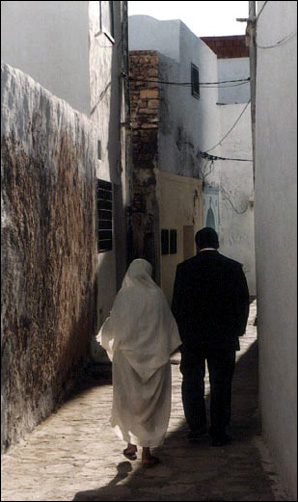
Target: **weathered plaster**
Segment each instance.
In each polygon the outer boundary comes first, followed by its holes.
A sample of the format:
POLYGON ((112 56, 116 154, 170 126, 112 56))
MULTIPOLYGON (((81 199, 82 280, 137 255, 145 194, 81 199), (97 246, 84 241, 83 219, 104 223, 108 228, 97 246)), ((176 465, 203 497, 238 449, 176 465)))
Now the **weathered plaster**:
MULTIPOLYGON (((248 77, 247 58, 236 58, 231 62, 228 58, 222 65, 212 50, 180 21, 159 21, 148 16, 130 16, 130 31, 131 69, 134 70, 138 49, 145 49, 156 53, 158 67, 149 69, 144 64, 144 73, 139 66, 136 70, 140 79, 136 91, 145 93, 154 88, 155 83, 146 81, 158 78, 159 83, 159 106, 156 166, 159 170, 188 178, 203 180, 204 186, 219 190, 219 210, 218 227, 222 252, 243 263, 249 284, 250 294, 255 295, 255 272, 253 210, 253 178, 252 163, 213 161, 202 157, 200 152, 211 150, 209 154, 226 157, 252 159, 251 138, 250 106, 232 131, 223 142, 214 148, 226 134, 236 121, 244 107, 242 100, 248 98, 249 85, 245 84, 245 94, 238 86, 225 89, 225 100, 233 104, 221 105, 217 104, 222 91, 205 83, 224 80, 248 77), (190 70, 192 62, 199 68, 201 86, 199 100, 192 96, 190 84, 191 76, 190 70), (174 85, 187 82, 189 85, 174 85)), ((139 115, 144 108, 135 106, 138 99, 132 92, 132 110, 139 115)), ((144 154, 144 163, 151 158, 144 154)), ((137 142, 141 139, 136 133, 137 142)), ((142 129, 140 123, 135 124, 142 129)), ((139 54, 147 52, 143 50, 139 54)))
POLYGON ((158 84, 154 82, 158 76, 158 54, 154 51, 130 52, 130 67, 131 87, 130 93, 131 105, 132 139, 133 185, 133 198, 131 210, 131 216, 133 232, 133 240, 134 256, 144 257, 151 261, 154 267, 155 278, 159 280, 159 229, 158 224, 159 218, 156 194, 156 172, 159 157, 158 146, 159 105, 160 95, 158 84), (144 83, 141 79, 154 80, 150 83, 144 83))
POLYGON ((161 285, 170 305, 172 301, 173 289, 177 264, 190 257, 185 255, 184 242, 184 236, 185 227, 192 228, 193 237, 190 243, 191 256, 195 256, 195 242, 194 238, 195 234, 203 225, 203 205, 202 180, 176 175, 159 170, 157 176, 157 196, 160 216, 159 223, 160 229, 177 230, 177 250, 174 254, 161 255, 160 259, 161 273, 161 285))
POLYGON ((56 98, 21 72, 3 64, 2 69, 2 127, 1 150, 2 214, 2 447, 7 447, 49 414, 70 391, 81 372, 94 326, 95 218, 94 188, 95 170, 95 155, 91 124, 84 116, 75 112, 64 102, 56 98))
POLYGON ((89 4, 89 55, 91 110, 90 117, 94 126, 96 146, 100 141, 101 149, 101 158, 96 158, 96 177, 111 182, 113 186, 114 215, 113 226, 113 250, 97 254, 97 292, 98 328, 109 314, 116 293, 120 286, 127 268, 127 233, 128 207, 130 203, 130 182, 129 172, 130 162, 127 146, 130 140, 127 133, 129 112, 128 107, 128 99, 125 89, 127 82, 126 70, 128 57, 127 26, 127 9, 126 2, 114 2, 114 41, 100 30, 100 2, 92 1, 89 4))
POLYGON ((124 91, 127 81, 123 78, 127 71, 127 2, 113 2, 114 16, 114 40, 100 30, 100 1, 78 1, 74 2, 62 1, 3 1, 1 5, 1 59, 6 63, 22 70, 58 97, 64 99, 74 108, 90 117, 94 128, 94 148, 100 141, 102 155, 100 159, 95 159, 96 177, 113 182, 114 194, 114 241, 113 250, 97 256, 98 285, 98 322, 108 315, 117 289, 120 285, 127 266, 126 252, 127 244, 126 236, 127 208, 129 204, 129 182, 127 153, 128 107, 128 99, 124 91))
MULTIPOLYGON (((228 158, 252 160, 251 162, 231 161, 227 160, 217 163, 220 176, 220 248, 223 253, 241 262, 247 279, 251 297, 256 295, 255 260, 254 215, 254 196, 252 150, 251 125, 251 112, 249 104, 239 122, 219 147, 210 153, 228 158)), ((218 114, 222 128, 222 137, 231 128, 244 108, 245 104, 231 104, 227 105, 218 105, 218 114)))

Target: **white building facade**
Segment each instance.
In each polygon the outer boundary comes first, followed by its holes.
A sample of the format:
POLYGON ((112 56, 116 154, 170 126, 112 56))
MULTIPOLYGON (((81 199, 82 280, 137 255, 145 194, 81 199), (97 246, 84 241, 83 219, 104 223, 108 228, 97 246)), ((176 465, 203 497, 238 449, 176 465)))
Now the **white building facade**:
POLYGON ((257 14, 260 13, 256 25, 257 39, 256 108, 255 174, 255 220, 258 314, 260 393, 260 407, 262 415, 263 431, 277 466, 290 491, 291 500, 297 500, 297 3, 293 1, 278 1, 274 2, 257 2, 257 14))
POLYGON ((127 70, 128 56, 127 29, 127 2, 5 1, 1 3, 1 58, 3 63, 2 84, 2 163, 4 212, 3 309, 2 325, 4 329, 3 356, 3 446, 7 447, 49 414, 59 404, 90 358, 90 345, 100 325, 108 314, 127 267, 127 207, 129 203, 128 130, 127 70), (9 235, 16 235, 13 244, 9 235), (27 189, 34 180, 34 188, 27 189))
POLYGON ((161 99, 158 142, 158 168, 163 172, 167 172, 180 176, 202 180, 204 206, 201 226, 213 223, 219 234, 221 252, 243 263, 251 296, 255 296, 255 270, 254 247, 252 142, 251 133, 249 70, 249 57, 226 56, 222 60, 207 43, 193 34, 181 21, 160 21, 148 16, 130 16, 129 21, 129 51, 152 50, 158 51, 161 64, 161 71, 159 76, 161 99), (192 69, 197 70, 198 92, 192 93, 192 69), (237 160, 212 159, 212 155, 216 157, 226 157, 237 160), (223 81, 229 81, 221 86, 215 83, 223 81), (202 156, 202 152, 209 154, 210 149, 210 155, 202 156))
POLYGON ((110 198, 112 215, 111 225, 105 222, 100 223, 98 231, 104 238, 108 236, 108 242, 99 247, 98 260, 98 319, 99 325, 109 312, 114 297, 124 275, 127 265, 126 240, 127 206, 129 202, 129 186, 127 137, 128 111, 126 96, 126 83, 122 76, 127 70, 127 2, 93 1, 80 1, 76 2, 60 1, 3 1, 1 5, 2 14, 1 27, 2 31, 1 60, 27 73, 37 82, 58 97, 64 99, 75 109, 89 117, 93 124, 95 145, 97 152, 96 178, 107 188, 106 196, 110 198))

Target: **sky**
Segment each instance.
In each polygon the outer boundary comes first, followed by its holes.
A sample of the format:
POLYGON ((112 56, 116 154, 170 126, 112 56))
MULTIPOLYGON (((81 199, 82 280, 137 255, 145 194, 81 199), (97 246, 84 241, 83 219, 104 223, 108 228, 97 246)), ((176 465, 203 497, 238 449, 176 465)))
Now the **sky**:
POLYGON ((184 22, 193 33, 198 37, 205 36, 214 36, 241 35, 245 34, 246 22, 237 22, 235 18, 247 18, 249 1, 183 1, 128 1, 128 16, 138 14, 149 15, 159 20, 179 19, 184 22))

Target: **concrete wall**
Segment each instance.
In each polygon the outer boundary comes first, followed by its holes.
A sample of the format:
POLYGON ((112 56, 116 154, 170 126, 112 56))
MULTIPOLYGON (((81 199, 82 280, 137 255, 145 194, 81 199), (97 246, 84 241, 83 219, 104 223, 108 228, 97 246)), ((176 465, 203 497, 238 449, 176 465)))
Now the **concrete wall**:
MULTIPOLYGON (((239 91, 240 87, 228 87, 221 98, 232 105, 218 105, 220 89, 206 83, 242 78, 247 78, 249 74, 248 58, 225 59, 222 65, 213 51, 180 21, 159 21, 148 16, 130 16, 129 21, 129 44, 130 50, 144 49, 157 51, 158 55, 158 73, 152 73, 151 79, 158 78, 160 82, 189 83, 184 86, 159 83, 158 155, 155 161, 159 170, 186 177, 201 179, 206 186, 220 191, 219 204, 219 232, 221 244, 221 251, 244 263, 251 295, 255 295, 254 231, 253 226, 253 178, 252 163, 227 162, 215 161, 201 157, 200 152, 205 151, 217 144, 226 134, 243 110, 244 104, 235 104, 244 100, 248 101, 249 85, 244 84, 245 91, 239 91), (196 99, 191 93, 190 83, 191 79, 191 62, 199 68, 200 76, 200 98, 196 99)), ((222 144, 209 152, 212 155, 252 159, 251 144, 250 105, 233 131, 222 144)), ((143 78, 150 79, 145 70, 143 78)), ((148 86, 155 83, 142 83, 148 86)), ((189 194, 190 201, 193 195, 189 194)))
POLYGON ((96 139, 96 146, 100 141, 101 149, 101 156, 96 161, 96 177, 113 183, 114 216, 113 227, 113 250, 98 254, 97 260, 98 280, 98 327, 109 313, 117 290, 120 286, 127 267, 127 235, 128 207, 130 203, 130 191, 131 187, 130 172, 130 163, 128 147, 130 139, 127 132, 129 123, 128 97, 125 92, 125 81, 121 72, 127 72, 128 55, 126 2, 114 2, 114 39, 110 38, 100 30, 100 21, 99 2, 93 0, 89 5, 89 31, 90 51, 89 55, 90 77, 91 107, 90 117, 94 127, 96 139))
POLYGON ((172 301, 173 288, 177 264, 196 254, 194 237, 196 232, 203 227, 203 205, 202 184, 201 180, 171 174, 159 170, 157 176, 157 197, 160 217, 159 221, 160 229, 177 230, 177 248, 176 252, 163 255, 160 256, 161 270, 161 286, 170 304, 172 301))
POLYGON ((158 142, 159 146, 159 169, 176 174, 193 177, 202 177, 206 162, 199 156, 199 151, 203 150, 219 136, 219 129, 216 106, 217 98, 217 89, 201 87, 199 100, 191 95, 191 62, 199 68, 200 82, 210 82, 217 81, 217 59, 215 54, 179 20, 171 21, 159 21, 148 16, 130 16, 129 21, 129 47, 130 51, 143 49, 159 51, 159 80, 167 82, 186 83, 186 86, 160 84, 160 118, 158 142))
MULTIPOLYGON (((227 80, 234 80, 247 79, 250 75, 250 71, 249 58, 240 57, 242 58, 218 59, 218 78, 221 83, 227 80), (230 78, 232 74, 233 78, 230 78)), ((223 85, 219 88, 218 95, 218 102, 222 104, 245 103, 249 101, 250 97, 250 84, 248 80, 246 83, 236 82, 223 85)))
MULTIPOLYGON (((255 260, 254 215, 253 162, 222 161, 219 168, 220 172, 220 248, 222 253, 241 262, 247 279, 251 297, 256 295, 255 260)), ((220 148, 220 155, 227 158, 252 159, 252 142, 250 105, 248 105, 237 125, 226 138, 220 148)), ((218 112, 222 130, 222 137, 232 127, 244 108, 244 104, 218 105, 218 112)))
MULTIPOLYGON (((255 211, 258 312, 258 324, 260 355, 260 402, 264 435, 273 454, 276 464, 288 486, 293 500, 297 500, 297 305, 297 97, 297 3, 293 1, 278 1, 267 3, 259 19, 257 27, 257 44, 263 47, 274 46, 266 49, 259 47, 257 53, 256 139, 256 178, 255 211)), ((264 2, 257 2, 259 11, 264 2)))
POLYGON ((82 1, 73 2, 63 1, 2 1, 1 6, 1 61, 20 69, 53 93, 69 102, 72 107, 86 114, 90 114, 89 56, 88 27, 88 2, 82 1))
POLYGON ((3 64, 1 81, 2 125, 1 147, 2 223, 2 315, 1 328, 2 372, 1 411, 2 447, 6 448, 48 415, 70 391, 81 374, 91 335, 94 331, 94 290, 96 250, 95 243, 95 152, 91 124, 85 116, 76 112, 65 102, 56 98, 20 71, 3 64))
POLYGON ((180 22, 175 20, 171 21, 160 21, 150 16, 140 15, 129 16, 129 51, 143 50, 161 51, 166 56, 176 61, 180 61, 180 22))
POLYGON ((127 266, 127 249, 126 230, 130 188, 128 150, 128 99, 125 89, 126 83, 121 72, 127 72, 128 45, 127 38, 127 2, 113 2, 114 14, 114 37, 107 36, 100 28, 100 10, 98 1, 81 1, 77 2, 55 1, 10 1, 1 3, 2 14, 1 55, 2 61, 21 69, 57 96, 66 100, 73 107, 90 117, 94 126, 94 146, 96 150, 99 142, 101 147, 101 158, 95 160, 96 177, 113 183, 114 219, 114 236, 113 251, 98 254, 97 274, 98 322, 99 326, 109 313, 116 292, 120 285, 127 266))

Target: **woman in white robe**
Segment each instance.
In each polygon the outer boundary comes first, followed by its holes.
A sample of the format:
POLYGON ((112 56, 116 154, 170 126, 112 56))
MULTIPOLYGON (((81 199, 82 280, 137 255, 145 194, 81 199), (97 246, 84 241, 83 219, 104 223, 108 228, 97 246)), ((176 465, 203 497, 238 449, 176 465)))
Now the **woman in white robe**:
POLYGON ((145 259, 136 259, 130 265, 123 281, 122 286, 116 297, 109 317, 104 323, 98 335, 98 340, 104 348, 112 362, 113 384, 113 400, 111 424, 118 437, 127 442, 127 447, 123 452, 126 457, 132 460, 137 458, 137 445, 142 447, 142 464, 148 467, 160 461, 150 453, 150 448, 162 445, 168 426, 171 408, 171 374, 170 355, 180 346, 181 342, 177 326, 167 301, 162 291, 152 279, 152 266, 145 259))

